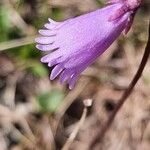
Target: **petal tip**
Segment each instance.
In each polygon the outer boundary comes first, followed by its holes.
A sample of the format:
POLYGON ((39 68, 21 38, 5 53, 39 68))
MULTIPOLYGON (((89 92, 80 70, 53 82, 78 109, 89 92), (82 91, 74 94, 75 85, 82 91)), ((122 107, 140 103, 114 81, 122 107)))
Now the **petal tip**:
POLYGON ((40 60, 43 64, 44 63, 46 62, 43 56, 40 60))
POLYGON ((34 46, 38 49, 40 49, 39 45, 34 46))
POLYGON ((33 40, 37 43, 39 42, 39 37, 38 37, 33 40))
POLYGON ((42 45, 37 44, 36 47, 37 49, 43 51, 42 45))

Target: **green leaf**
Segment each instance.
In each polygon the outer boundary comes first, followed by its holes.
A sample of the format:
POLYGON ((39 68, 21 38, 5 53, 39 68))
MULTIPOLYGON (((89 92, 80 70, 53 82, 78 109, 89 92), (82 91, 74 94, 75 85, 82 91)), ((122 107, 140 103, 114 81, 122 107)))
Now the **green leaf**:
POLYGON ((47 76, 48 75, 48 71, 46 67, 41 63, 37 63, 33 64, 32 68, 31 66, 29 70, 36 76, 40 77, 47 76))
POLYGON ((50 92, 46 93, 42 93, 42 94, 38 96, 37 101, 38 99, 38 103, 40 107, 42 110, 47 112, 54 113, 56 110, 60 105, 64 97, 64 93, 61 91, 57 90, 53 90, 50 92))
POLYGON ((54 7, 56 8, 52 8, 52 15, 51 13, 52 18, 55 18, 55 20, 59 20, 63 18, 63 12, 60 8, 54 7))
POLYGON ((8 35, 10 27, 9 17, 8 13, 8 9, 3 6, 0 6, 0 33, 1 37, 0 35, 0 41, 6 41, 8 39, 8 35))

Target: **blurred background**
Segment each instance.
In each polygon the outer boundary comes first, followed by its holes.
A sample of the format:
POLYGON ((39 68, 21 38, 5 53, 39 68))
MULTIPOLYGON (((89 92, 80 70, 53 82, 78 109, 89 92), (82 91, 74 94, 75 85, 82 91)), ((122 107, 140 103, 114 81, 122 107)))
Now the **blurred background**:
MULTIPOLYGON (((42 54, 35 48, 34 39, 36 37, 38 29, 42 27, 49 17, 57 21, 64 20, 68 18, 77 16, 100 8, 104 6, 105 1, 101 0, 11 0, 0 0, 0 150, 33 150, 60 150, 66 142, 71 133, 73 133, 82 115, 84 107, 83 101, 87 99, 92 99, 93 103, 88 112, 86 117, 76 137, 71 144, 70 150, 86 150, 97 132, 108 118, 125 89, 127 88, 137 69, 141 60, 148 37, 148 21, 150 14, 150 0, 144 0, 140 9, 136 15, 132 28, 126 36, 121 35, 117 41, 92 65, 85 70, 74 88, 71 92, 66 85, 63 86, 58 83, 58 80, 50 81, 49 76, 51 69, 39 61, 42 54)), ((102 142, 97 145, 97 150, 150 150, 150 61, 149 60, 142 77, 130 97, 116 117, 111 127, 105 136, 102 142)))

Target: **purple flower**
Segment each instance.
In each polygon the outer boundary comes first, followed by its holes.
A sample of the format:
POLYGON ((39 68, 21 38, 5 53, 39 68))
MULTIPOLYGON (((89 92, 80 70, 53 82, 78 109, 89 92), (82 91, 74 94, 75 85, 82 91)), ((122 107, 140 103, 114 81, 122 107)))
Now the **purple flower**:
POLYGON ((47 52, 46 56, 42 57, 41 62, 48 63, 49 68, 50 67, 54 66, 50 76, 51 80, 55 79, 59 74, 60 78, 60 83, 68 82, 70 90, 74 87, 75 83, 82 71, 84 71, 88 66, 94 62, 97 57, 98 57, 113 43, 123 30, 128 31, 132 23, 134 14, 139 6, 139 3, 137 3, 137 0, 125 0, 110 0, 109 3, 110 5, 98 10, 78 17, 61 22, 56 22, 49 18, 49 22, 45 25, 45 29, 39 30, 39 33, 43 36, 36 38, 37 45, 35 46, 40 50, 47 52))

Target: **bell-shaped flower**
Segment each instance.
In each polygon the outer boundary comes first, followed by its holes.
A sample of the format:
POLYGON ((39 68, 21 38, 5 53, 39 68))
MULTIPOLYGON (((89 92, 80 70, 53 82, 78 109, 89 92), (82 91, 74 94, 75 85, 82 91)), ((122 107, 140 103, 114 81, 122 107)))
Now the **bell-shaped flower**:
MULTIPOLYGON (((67 82, 69 84, 69 88, 72 89, 74 86, 76 81, 81 73, 99 57, 117 38, 123 31, 127 32, 132 24, 133 17, 139 5, 135 5, 135 7, 130 7, 130 3, 126 0, 110 0, 109 5, 105 7, 90 13, 85 14, 75 18, 69 19, 65 21, 61 22, 56 22, 51 19, 50 18, 48 23, 44 25, 44 29, 39 30, 39 33, 43 36, 36 38, 37 45, 35 46, 40 50, 46 52, 46 56, 42 57, 41 62, 48 63, 48 67, 54 67, 51 73, 50 78, 52 80, 59 76, 61 83, 67 82)), ((137 0, 132 0, 136 3, 137 0)), ((133 1, 131 5, 133 6, 133 1)))

